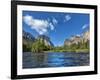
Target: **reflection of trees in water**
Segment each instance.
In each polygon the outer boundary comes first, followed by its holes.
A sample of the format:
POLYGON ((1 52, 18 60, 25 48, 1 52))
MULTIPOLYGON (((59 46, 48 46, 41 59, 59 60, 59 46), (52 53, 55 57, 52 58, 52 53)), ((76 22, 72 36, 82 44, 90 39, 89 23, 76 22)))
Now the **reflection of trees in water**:
POLYGON ((36 63, 35 63, 38 67, 42 67, 44 64, 44 62, 45 64, 47 60, 47 56, 45 54, 39 53, 37 54, 35 54, 34 59, 36 63))

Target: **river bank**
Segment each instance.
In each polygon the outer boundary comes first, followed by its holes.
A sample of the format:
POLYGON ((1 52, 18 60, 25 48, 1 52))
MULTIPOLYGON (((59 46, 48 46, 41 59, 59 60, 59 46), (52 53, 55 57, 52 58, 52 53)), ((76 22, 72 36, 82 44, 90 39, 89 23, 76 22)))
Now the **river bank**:
POLYGON ((89 53, 89 49, 77 49, 73 50, 69 49, 70 50, 52 50, 44 51, 44 53, 53 52, 70 52, 81 53, 79 52, 85 53, 89 53))

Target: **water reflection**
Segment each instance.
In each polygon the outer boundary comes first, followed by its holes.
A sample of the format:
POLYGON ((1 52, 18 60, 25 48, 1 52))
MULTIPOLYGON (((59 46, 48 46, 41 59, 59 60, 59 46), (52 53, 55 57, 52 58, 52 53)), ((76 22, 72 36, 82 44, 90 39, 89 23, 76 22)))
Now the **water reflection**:
POLYGON ((53 55, 53 53, 49 53, 48 56, 47 62, 48 60, 47 65, 50 67, 63 66, 65 65, 63 65, 64 63, 64 57, 63 59, 64 55, 62 54, 58 54, 54 53, 53 55), (52 54, 52 55, 51 56, 51 54, 52 54))
POLYGON ((59 53, 61 52, 57 53, 36 53, 27 52, 23 53, 23 68, 37 68, 52 67, 61 67, 76 66, 82 66, 89 65, 89 53, 59 53))

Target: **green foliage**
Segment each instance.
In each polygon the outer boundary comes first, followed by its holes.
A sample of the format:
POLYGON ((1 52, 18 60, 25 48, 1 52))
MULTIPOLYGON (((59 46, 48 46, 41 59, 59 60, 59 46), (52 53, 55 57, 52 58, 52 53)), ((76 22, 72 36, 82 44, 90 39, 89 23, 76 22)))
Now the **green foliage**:
POLYGON ((23 44, 23 52, 27 52, 31 51, 31 45, 29 44, 23 44))
POLYGON ((89 52, 89 41, 85 41, 87 42, 84 41, 82 42, 77 43, 79 44, 73 44, 68 46, 64 46, 64 49, 66 49, 66 51, 70 51, 79 52, 89 52))
POLYGON ((58 46, 53 48, 53 49, 50 50, 50 52, 89 52, 89 41, 85 41, 87 42, 84 41, 82 42, 78 42, 80 43, 70 45, 66 45, 58 47, 58 46))
POLYGON ((52 47, 48 45, 49 46, 45 45, 45 44, 43 40, 41 41, 42 40, 38 40, 32 44, 32 46, 31 51, 34 52, 41 52, 46 51, 51 49, 52 47))
POLYGON ((24 44, 23 42, 23 51, 26 52, 38 52, 36 53, 46 51, 52 49, 52 46, 46 45, 44 42, 44 40, 38 39, 34 42, 27 42, 27 44, 24 44))
POLYGON ((43 46, 45 46, 38 40, 32 44, 32 50, 31 48, 32 52, 41 52, 43 50, 43 46))
POLYGON ((29 44, 23 44, 23 51, 26 52, 33 52, 37 53, 42 52, 89 52, 89 41, 84 41, 83 39, 83 41, 76 44, 66 45, 62 46, 58 46, 54 47, 47 45, 44 43, 44 40, 38 39, 34 42, 29 43, 31 42, 27 43, 29 44))

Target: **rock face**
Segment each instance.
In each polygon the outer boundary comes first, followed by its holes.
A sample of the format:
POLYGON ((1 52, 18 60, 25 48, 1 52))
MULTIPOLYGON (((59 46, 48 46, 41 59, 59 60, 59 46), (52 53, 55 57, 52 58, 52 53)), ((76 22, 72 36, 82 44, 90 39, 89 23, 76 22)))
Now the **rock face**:
POLYGON ((77 44, 81 41, 81 37, 79 36, 72 36, 70 39, 66 39, 64 43, 64 45, 66 45, 77 44))
POLYGON ((35 41, 35 39, 30 33, 23 31, 23 44, 26 44, 31 43, 35 41))
POLYGON ((88 31, 84 32, 82 37, 85 42, 89 41, 90 39, 90 33, 91 32, 88 31))
POLYGON ((65 43, 63 44, 68 46, 73 44, 77 44, 81 42, 86 42, 90 40, 90 34, 89 30, 87 31, 86 31, 81 35, 83 36, 73 36, 68 39, 67 39, 63 42, 65 43))
POLYGON ((43 41, 46 46, 54 46, 49 37, 45 35, 39 35, 37 38, 38 40, 43 41))
POLYGON ((31 35, 30 33, 23 31, 23 44, 28 45, 26 44, 31 44, 35 42, 37 40, 43 41, 46 46, 54 46, 52 42, 51 43, 50 38, 44 35, 40 35, 36 38, 31 35))

